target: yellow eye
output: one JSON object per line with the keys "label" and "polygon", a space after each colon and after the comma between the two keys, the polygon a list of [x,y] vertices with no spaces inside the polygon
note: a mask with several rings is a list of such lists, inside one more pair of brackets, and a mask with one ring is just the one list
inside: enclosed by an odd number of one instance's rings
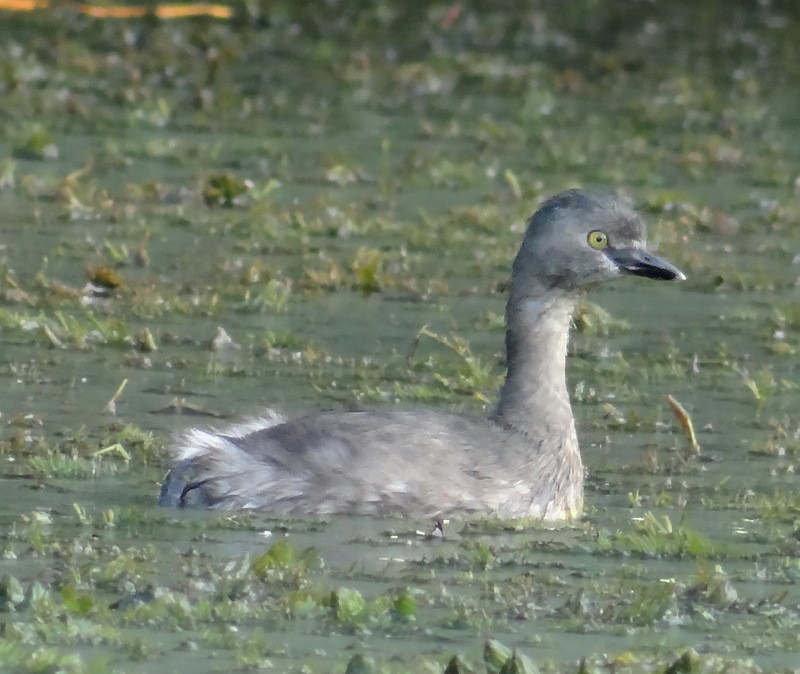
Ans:
{"label": "yellow eye", "polygon": [[608,242],[607,235],[603,231],[599,230],[593,230],[588,234],[587,241],[591,247],[597,250],[602,250],[607,246]]}

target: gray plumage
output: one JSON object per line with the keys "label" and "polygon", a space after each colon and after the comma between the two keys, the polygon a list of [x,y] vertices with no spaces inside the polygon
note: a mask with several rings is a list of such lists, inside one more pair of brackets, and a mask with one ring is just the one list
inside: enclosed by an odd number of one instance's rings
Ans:
{"label": "gray plumage", "polygon": [[685,278],[677,268],[645,251],[645,229],[637,214],[614,197],[571,190],[545,201],[528,223],[523,242],[513,264],[506,316],[507,375],[495,410],[487,421],[434,411],[384,411],[324,413],[286,421],[272,412],[219,430],[189,429],[172,448],[174,463],[162,487],[160,501],[165,506],[195,505],[228,509],[256,508],[279,514],[404,514],[418,517],[478,513],[508,518],[529,517],[556,520],[578,516],[583,506],[583,469],[565,377],[567,346],[572,312],[583,289],[626,273],[664,280]]}

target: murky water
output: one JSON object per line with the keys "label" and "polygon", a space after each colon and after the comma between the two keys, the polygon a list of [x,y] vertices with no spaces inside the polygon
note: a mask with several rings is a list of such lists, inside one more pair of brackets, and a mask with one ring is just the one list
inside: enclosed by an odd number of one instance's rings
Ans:
{"label": "murky water", "polygon": [[[457,652],[477,664],[487,636],[518,647],[546,671],[576,671],[578,660],[614,671],[660,671],[691,647],[702,671],[795,671],[800,660],[800,564],[798,552],[800,423],[798,380],[800,209],[798,202],[798,17],[788,3],[720,10],[713,3],[570,5],[544,2],[493,11],[460,4],[298,7],[272,2],[268,21],[100,22],[58,12],[0,16],[12,36],[0,48],[0,174],[2,505],[2,668],[14,671],[342,671],[357,652],[374,659],[377,671],[440,671]],[[631,278],[595,293],[573,339],[569,376],[588,474],[585,518],[556,530],[510,523],[448,523],[443,542],[420,537],[432,523],[338,518],[323,522],[159,510],[155,503],[171,432],[271,405],[289,413],[361,405],[437,406],[483,416],[501,375],[503,284],[525,220],[541,197],[575,184],[625,190],[648,216],[652,243],[690,275],[686,283],[660,285]],[[462,338],[494,374],[476,380],[456,353],[417,333],[424,325],[442,336]],[[691,413],[702,449],[694,456],[664,397],[671,393]],[[116,272],[123,285],[106,293],[85,289],[87,278],[105,279]],[[221,326],[237,346],[210,347]],[[181,399],[203,415],[170,413]],[[103,411],[124,380],[113,415]]]}

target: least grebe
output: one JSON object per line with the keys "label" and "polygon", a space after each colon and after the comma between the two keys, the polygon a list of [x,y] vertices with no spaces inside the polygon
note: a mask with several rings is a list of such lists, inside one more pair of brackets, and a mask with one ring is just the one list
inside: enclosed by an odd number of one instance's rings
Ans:
{"label": "least grebe", "polygon": [[614,197],[573,189],[546,200],[530,219],[519,251],[513,263],[506,317],[507,374],[495,409],[488,419],[476,420],[438,411],[360,411],[323,413],[285,420],[273,412],[220,429],[189,429],[172,448],[174,462],[161,490],[160,503],[167,506],[195,505],[228,509],[260,509],[278,514],[396,514],[420,517],[475,513],[510,518],[532,517],[553,520],[575,517],[582,511],[583,468],[565,376],[568,335],[574,306],[585,288],[626,274],[664,280],[685,278],[679,269],[645,250],[645,227],[635,211]]}

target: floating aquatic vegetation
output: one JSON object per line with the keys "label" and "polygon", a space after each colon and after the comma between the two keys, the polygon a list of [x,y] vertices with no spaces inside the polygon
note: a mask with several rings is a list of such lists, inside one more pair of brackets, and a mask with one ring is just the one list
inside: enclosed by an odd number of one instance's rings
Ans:
{"label": "floating aquatic vegetation", "polygon": [[681,523],[674,525],[667,515],[659,518],[647,511],[642,517],[633,519],[633,531],[618,531],[610,541],[602,535],[598,540],[598,551],[606,553],[621,550],[627,553],[648,556],[687,556],[697,558],[713,558],[724,554],[725,545],[712,543],[707,537]]}
{"label": "floating aquatic vegetation", "polygon": [[253,186],[252,181],[237,178],[229,173],[211,176],[202,192],[203,199],[208,206],[214,206],[218,205],[226,207],[230,207],[242,204],[242,198]]}
{"label": "floating aquatic vegetation", "polygon": [[22,137],[14,152],[15,156],[20,159],[57,159],[59,155],[59,150],[51,131],[40,125],[36,125],[27,132],[22,134]]}
{"label": "floating aquatic vegetation", "polygon": [[[472,3],[333,3],[275,2],[244,6],[229,20],[96,19],[63,6],[3,16],[9,38],[0,43],[0,185],[4,225],[0,242],[1,450],[4,503],[0,551],[7,575],[0,585],[4,622],[0,669],[27,672],[157,671],[178,662],[187,670],[270,669],[276,671],[483,672],[482,644],[489,633],[508,646],[505,668],[515,649],[547,672],[749,672],[793,668],[798,645],[797,362],[798,194],[795,149],[797,19],[782,3],[734,4],[716,12],[706,1],[669,5],[534,3],[511,10]],[[650,213],[650,239],[690,274],[679,297],[644,288],[648,322],[637,321],[622,283],[594,298],[608,315],[583,310],[571,346],[570,378],[587,470],[586,518],[557,531],[533,522],[446,522],[444,538],[426,539],[432,522],[396,522],[397,537],[370,534],[371,521],[315,523],[227,513],[198,516],[159,510],[154,504],[169,435],[188,421],[172,414],[241,409],[432,404],[480,417],[501,376],[502,307],[509,261],[534,202],[574,184],[625,190]],[[690,402],[703,456],[684,458],[684,438],[666,406],[651,403],[665,391]],[[82,270],[106,265],[125,285],[83,290]],[[204,345],[221,324],[241,347],[209,354]],[[279,534],[292,549],[252,565]],[[436,337],[421,334],[410,360],[405,348],[424,323]],[[302,560],[311,547],[326,563]],[[111,398],[117,416],[101,413]]]}

